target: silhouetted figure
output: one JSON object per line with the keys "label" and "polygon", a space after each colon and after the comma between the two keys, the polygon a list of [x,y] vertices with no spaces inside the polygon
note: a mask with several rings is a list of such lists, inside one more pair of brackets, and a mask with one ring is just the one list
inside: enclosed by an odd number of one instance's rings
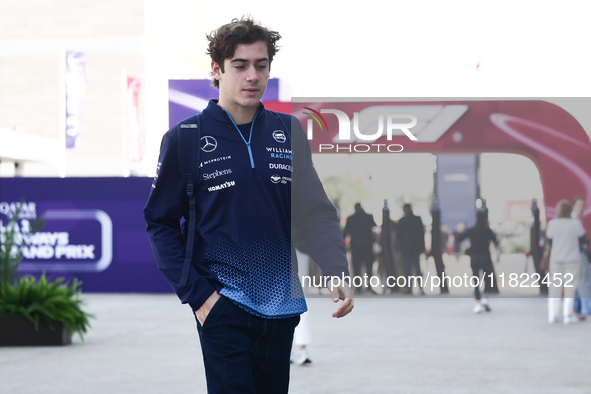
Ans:
{"label": "silhouetted figure", "polygon": [[491,310],[488,301],[488,297],[493,287],[493,280],[489,276],[493,271],[493,266],[490,251],[490,241],[498,248],[499,244],[494,232],[490,229],[486,211],[481,210],[477,212],[476,225],[457,236],[457,242],[460,243],[466,238],[470,238],[471,246],[466,252],[470,257],[473,276],[480,278],[484,277],[485,284],[484,297],[481,297],[479,286],[475,286],[474,294],[476,301],[476,305],[474,308],[474,313],[488,312]]}
{"label": "silhouetted figure", "polygon": [[[372,276],[372,267],[374,262],[373,243],[374,242],[372,228],[376,226],[373,216],[365,212],[359,202],[355,206],[355,213],[348,217],[344,231],[344,236],[350,236],[350,245],[352,257],[353,274],[356,276],[362,276],[364,268],[368,276]],[[364,287],[361,287],[356,291],[361,292]]]}
{"label": "silhouetted figure", "polygon": [[572,207],[568,200],[563,199],[557,203],[556,216],[548,222],[546,233],[550,245],[549,274],[550,279],[548,297],[548,320],[550,324],[560,321],[560,307],[564,308],[562,321],[566,324],[575,323],[579,321],[573,314],[575,293],[582,271],[582,258],[580,250],[580,242],[584,237],[586,232],[580,220],[571,217]]}
{"label": "silhouetted figure", "polygon": [[[420,257],[421,253],[425,252],[425,239],[423,222],[420,217],[413,214],[411,204],[404,204],[403,209],[405,215],[398,221],[398,230],[397,234],[404,267],[405,275],[407,279],[407,287],[408,291],[412,292],[411,276],[422,276],[420,265]],[[421,286],[421,281],[415,280],[414,282]],[[419,290],[423,293],[422,286]]]}
{"label": "silhouetted figure", "polygon": [[[584,315],[591,315],[591,276],[589,252],[589,240],[587,237],[583,237],[580,241],[581,256],[582,262],[582,272],[577,289],[576,288],[575,309],[573,315],[580,320],[585,320]],[[578,219],[582,222],[586,203],[584,196],[576,196],[574,199],[571,217]]]}

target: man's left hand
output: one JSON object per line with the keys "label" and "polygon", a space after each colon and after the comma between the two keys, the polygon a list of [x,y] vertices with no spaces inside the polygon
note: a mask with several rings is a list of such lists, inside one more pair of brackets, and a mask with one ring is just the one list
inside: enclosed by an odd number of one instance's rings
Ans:
{"label": "man's left hand", "polygon": [[343,301],[336,312],[332,314],[333,317],[340,318],[345,316],[351,312],[354,307],[354,300],[353,298],[354,294],[349,284],[345,282],[336,287],[332,289],[331,294],[332,299],[335,303],[339,301],[339,299]]}

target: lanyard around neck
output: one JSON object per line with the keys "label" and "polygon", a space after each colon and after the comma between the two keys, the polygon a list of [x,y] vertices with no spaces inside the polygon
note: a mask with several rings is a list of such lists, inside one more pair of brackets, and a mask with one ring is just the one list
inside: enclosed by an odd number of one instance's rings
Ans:
{"label": "lanyard around neck", "polygon": [[251,141],[254,124],[258,114],[260,112],[260,108],[259,108],[256,113],[253,119],[251,124],[249,136],[248,141],[246,141],[246,140],[242,134],[242,133],[234,121],[229,113],[225,110],[224,110],[235,127],[238,132],[238,133],[246,145],[248,150],[249,156],[250,158],[251,168],[255,168],[252,152],[251,147]]}

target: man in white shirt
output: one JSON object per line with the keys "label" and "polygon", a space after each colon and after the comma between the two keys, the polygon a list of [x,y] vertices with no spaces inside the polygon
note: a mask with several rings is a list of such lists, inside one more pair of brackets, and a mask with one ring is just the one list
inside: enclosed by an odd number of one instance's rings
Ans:
{"label": "man in white shirt", "polygon": [[551,243],[549,280],[549,322],[553,323],[559,321],[560,298],[564,289],[563,314],[563,322],[567,324],[579,321],[573,314],[575,292],[582,270],[581,255],[578,240],[586,234],[580,220],[571,218],[572,207],[567,200],[562,200],[557,203],[556,218],[549,221],[545,234]]}

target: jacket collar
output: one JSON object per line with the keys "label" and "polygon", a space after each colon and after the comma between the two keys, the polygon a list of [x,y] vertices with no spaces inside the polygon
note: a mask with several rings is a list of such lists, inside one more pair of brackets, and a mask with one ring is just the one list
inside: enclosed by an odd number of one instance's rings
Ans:
{"label": "jacket collar", "polygon": [[[224,123],[228,123],[233,129],[233,125],[225,111],[218,105],[218,99],[211,99],[208,104],[208,105],[203,111],[204,114],[210,117],[219,122]],[[259,102],[259,115],[257,116],[257,120],[261,118],[264,112],[264,106],[262,102]]]}

